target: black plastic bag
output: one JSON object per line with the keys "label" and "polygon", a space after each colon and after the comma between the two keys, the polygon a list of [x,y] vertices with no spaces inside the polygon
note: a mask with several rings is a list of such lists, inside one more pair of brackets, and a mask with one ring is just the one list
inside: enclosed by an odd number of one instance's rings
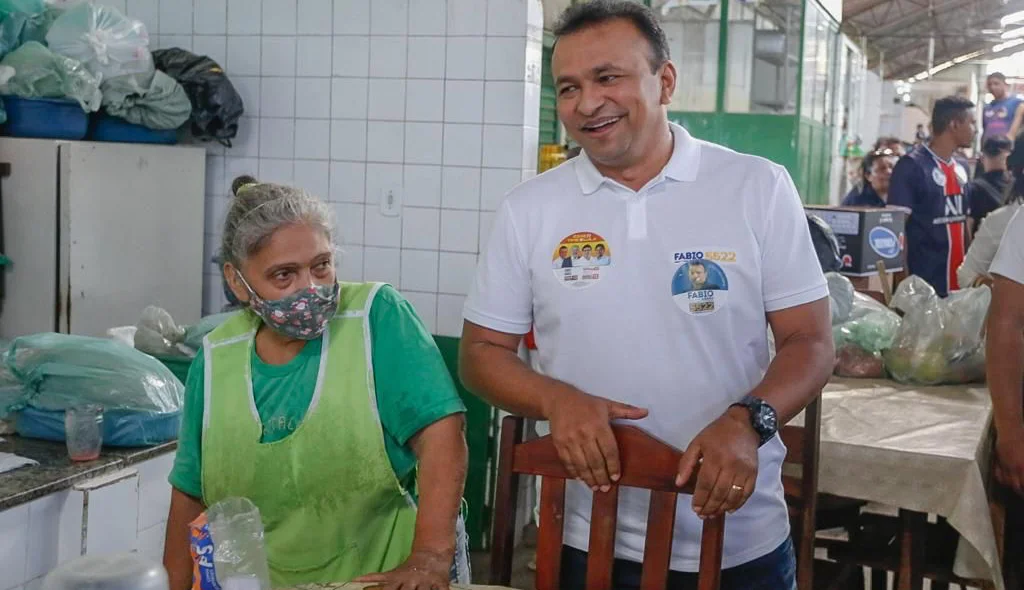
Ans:
{"label": "black plastic bag", "polygon": [[153,52],[155,67],[179,82],[189,97],[192,105],[191,130],[193,137],[202,140],[215,140],[228,147],[238,131],[238,121],[244,112],[244,106],[241,98],[220,66],[210,58],[196,55],[183,49],[171,48]]}
{"label": "black plastic bag", "polygon": [[840,254],[838,242],[833,231],[829,225],[818,216],[806,212],[809,229],[819,262],[823,272],[838,272],[842,267],[842,260]]}

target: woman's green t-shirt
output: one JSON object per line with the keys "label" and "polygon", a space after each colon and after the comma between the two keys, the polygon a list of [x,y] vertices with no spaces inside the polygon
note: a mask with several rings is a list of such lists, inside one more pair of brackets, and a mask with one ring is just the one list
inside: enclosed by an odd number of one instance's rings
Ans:
{"label": "woman's green t-shirt", "polygon": [[[370,309],[372,360],[378,409],[384,434],[386,452],[399,481],[411,490],[417,460],[408,443],[413,436],[427,426],[447,416],[466,411],[432,337],[407,300],[391,287],[385,285],[377,292]],[[257,411],[264,428],[261,441],[270,443],[282,439],[295,430],[311,403],[319,369],[322,339],[309,341],[295,358],[283,365],[269,365],[252,354],[253,393]],[[201,350],[191,365],[185,384],[185,401],[177,453],[169,479],[172,486],[190,496],[201,498],[202,429],[204,409],[204,356]]]}

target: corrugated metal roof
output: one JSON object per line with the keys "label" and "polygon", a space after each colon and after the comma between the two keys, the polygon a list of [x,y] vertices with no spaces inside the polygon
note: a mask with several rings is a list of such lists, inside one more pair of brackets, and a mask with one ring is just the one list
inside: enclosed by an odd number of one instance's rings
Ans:
{"label": "corrugated metal roof", "polygon": [[929,39],[935,38],[933,66],[976,51],[987,50],[1000,43],[1000,19],[1004,16],[1024,9],[1024,0],[844,0],[843,31],[855,40],[864,39],[868,45],[869,67],[876,68],[882,63],[886,78],[907,78],[929,69]]}

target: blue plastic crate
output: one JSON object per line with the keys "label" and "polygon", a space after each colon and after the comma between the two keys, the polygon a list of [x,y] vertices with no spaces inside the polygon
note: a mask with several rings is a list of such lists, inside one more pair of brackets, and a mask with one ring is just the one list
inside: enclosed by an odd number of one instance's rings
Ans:
{"label": "blue plastic crate", "polygon": [[89,125],[89,118],[77,101],[65,99],[45,98],[35,98],[31,99],[8,95],[2,97],[4,108],[7,114],[7,122],[0,129],[0,134],[15,137],[79,140],[86,138]]}
{"label": "blue plastic crate", "polygon": [[101,111],[93,116],[89,139],[95,141],[131,143],[166,144],[176,144],[178,140],[177,130],[154,130],[141,125],[131,123],[123,119],[108,114]]}

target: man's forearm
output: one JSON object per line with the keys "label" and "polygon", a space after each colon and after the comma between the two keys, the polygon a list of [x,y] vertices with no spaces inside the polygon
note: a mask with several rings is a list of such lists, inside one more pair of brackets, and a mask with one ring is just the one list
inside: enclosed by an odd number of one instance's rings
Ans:
{"label": "man's forearm", "polygon": [[418,484],[419,502],[412,551],[425,551],[436,554],[450,560],[455,551],[455,524],[460,508],[467,470],[467,449],[463,432],[465,419],[460,415],[452,415],[429,426],[420,433],[413,445],[419,460]]}
{"label": "man's forearm", "polygon": [[1016,322],[1004,321],[999,322],[993,321],[989,325],[986,347],[987,369],[987,379],[993,405],[993,414],[997,433],[1005,435],[1015,430],[1024,429],[1024,395],[1021,390],[1024,385],[1024,333]]}
{"label": "man's forearm", "polygon": [[750,393],[768,402],[777,411],[780,427],[788,422],[818,395],[827,382],[833,370],[835,359],[834,346],[831,338],[805,337],[798,336],[777,344],[777,352],[761,382]]}
{"label": "man's forearm", "polygon": [[552,396],[562,391],[575,391],[571,385],[542,375],[532,370],[515,352],[494,344],[481,342],[467,344],[460,363],[461,378],[466,387],[493,405],[513,414],[534,419],[549,419],[547,408]]}

